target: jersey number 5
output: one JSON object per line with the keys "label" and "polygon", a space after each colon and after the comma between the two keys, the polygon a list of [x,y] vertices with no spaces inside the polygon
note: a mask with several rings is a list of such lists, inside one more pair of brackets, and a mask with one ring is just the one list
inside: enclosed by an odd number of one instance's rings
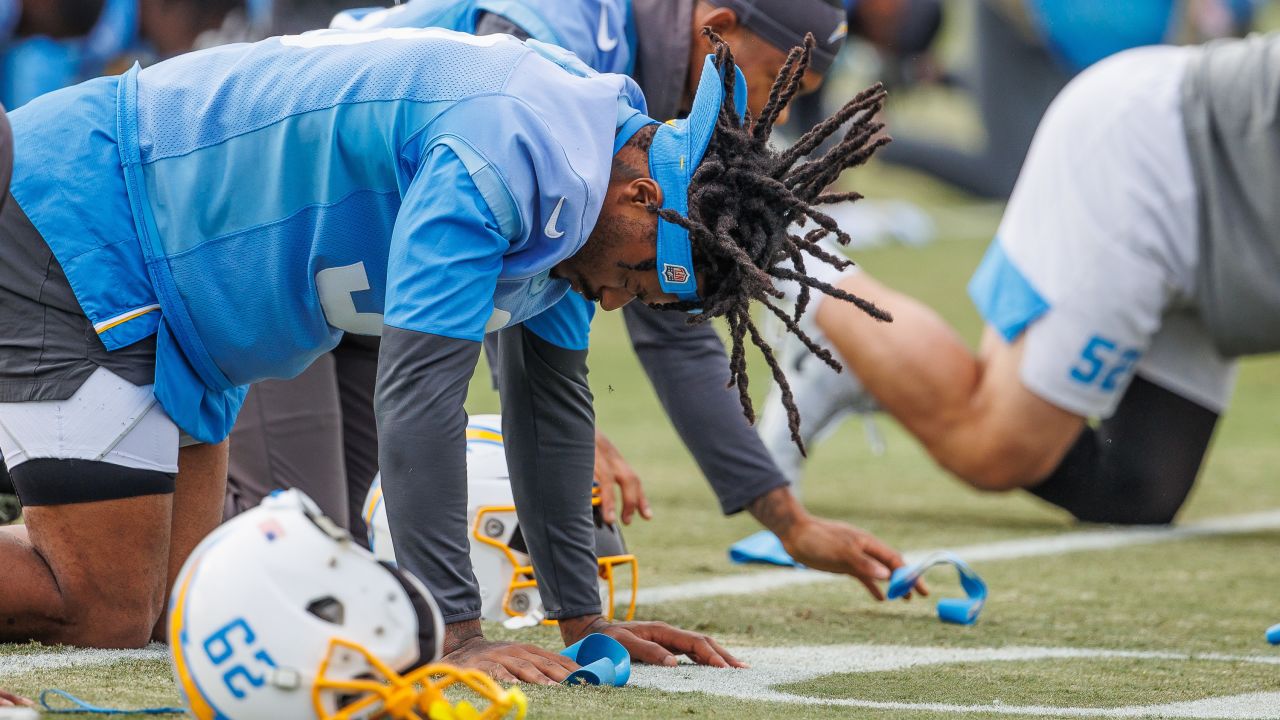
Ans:
{"label": "jersey number 5", "polygon": [[383,314],[357,311],[352,293],[371,290],[364,262],[358,262],[351,265],[320,270],[315,277],[318,298],[327,323],[337,329],[361,335],[381,336],[383,324]]}

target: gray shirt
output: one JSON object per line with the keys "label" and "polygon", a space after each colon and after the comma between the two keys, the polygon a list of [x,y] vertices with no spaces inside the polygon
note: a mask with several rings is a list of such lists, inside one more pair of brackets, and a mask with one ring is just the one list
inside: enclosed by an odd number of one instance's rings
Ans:
{"label": "gray shirt", "polygon": [[1186,133],[1197,188],[1200,222],[1196,299],[1201,316],[1219,350],[1227,357],[1280,351],[1280,34],[1210,43],[1192,60],[1183,82],[1182,103]]}

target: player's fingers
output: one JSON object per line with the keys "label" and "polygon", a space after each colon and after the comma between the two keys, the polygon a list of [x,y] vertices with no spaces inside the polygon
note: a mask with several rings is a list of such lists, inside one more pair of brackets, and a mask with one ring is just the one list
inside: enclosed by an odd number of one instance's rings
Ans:
{"label": "player's fingers", "polygon": [[620,483],[623,499],[622,522],[629,525],[635,513],[641,509],[641,504],[644,500],[643,489],[639,478],[627,465],[621,474]]}
{"label": "player's fingers", "polygon": [[554,653],[548,653],[539,649],[539,652],[529,654],[526,658],[540,669],[542,673],[556,682],[562,682],[573,670],[577,669],[578,665],[565,657]]}
{"label": "player's fingers", "polygon": [[863,580],[884,581],[890,579],[892,573],[888,566],[877,558],[855,548],[847,560],[852,574]]}
{"label": "player's fingers", "polygon": [[915,592],[917,592],[922,596],[929,596],[929,589],[927,585],[923,579],[918,579],[915,584],[914,587]]}
{"label": "player's fingers", "polygon": [[521,682],[543,685],[556,684],[555,680],[542,671],[532,656],[521,653],[518,651],[501,659],[501,664]]}
{"label": "player's fingers", "polygon": [[885,596],[882,590],[873,581],[863,577],[857,577],[858,581],[861,582],[871,595],[878,601],[885,601]]}
{"label": "player's fingers", "polygon": [[563,669],[566,675],[571,672],[578,669],[580,665],[569,658],[558,653],[552,652],[536,646],[525,646],[531,653],[542,660],[555,665]]}
{"label": "player's fingers", "polygon": [[622,636],[614,637],[625,646],[635,660],[642,663],[657,665],[674,666],[678,664],[676,657],[666,647],[634,633],[629,632]]}
{"label": "player's fingers", "polygon": [[0,690],[0,706],[34,706],[34,702],[26,698]]}
{"label": "player's fingers", "polygon": [[863,546],[863,551],[868,555],[874,558],[891,570],[904,566],[905,562],[901,554],[879,540],[873,537],[868,537]]}
{"label": "player's fingers", "polygon": [[519,680],[500,664],[495,662],[484,661],[476,664],[476,668],[487,674],[496,681],[509,684],[519,682]]}
{"label": "player's fingers", "polygon": [[686,655],[699,664],[717,667],[730,667],[734,658],[717,645],[707,636],[697,633],[687,631],[664,624],[655,624],[646,629],[650,638],[674,652],[679,652]]}
{"label": "player's fingers", "polygon": [[745,667],[745,663],[739,661],[717,644],[709,637],[704,635],[697,638],[694,643],[692,653],[687,653],[689,657],[699,664],[717,667]]}
{"label": "player's fingers", "polygon": [[750,665],[737,658],[730,653],[713,638],[709,636],[704,637],[712,647],[730,666],[740,668],[746,668]]}

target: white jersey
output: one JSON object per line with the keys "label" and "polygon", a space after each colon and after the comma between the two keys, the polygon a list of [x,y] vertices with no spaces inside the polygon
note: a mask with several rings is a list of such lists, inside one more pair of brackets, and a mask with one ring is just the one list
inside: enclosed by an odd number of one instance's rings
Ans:
{"label": "white jersey", "polygon": [[992,247],[971,282],[970,291],[986,322],[1011,342],[1026,333],[1020,379],[1032,392],[1063,409],[1089,418],[1112,415],[1134,372],[1217,413],[1226,405],[1233,381],[1233,363],[1218,354],[1195,311],[1194,296],[1198,259],[1196,187],[1180,110],[1180,88],[1195,48],[1155,47],[1126,52],[1096,65],[1072,82],[1053,103],[1039,127]]}

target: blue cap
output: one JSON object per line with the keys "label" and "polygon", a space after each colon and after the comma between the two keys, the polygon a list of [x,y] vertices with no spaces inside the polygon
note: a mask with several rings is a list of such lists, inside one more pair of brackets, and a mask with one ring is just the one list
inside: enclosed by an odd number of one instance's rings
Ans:
{"label": "blue cap", "polygon": [[948,598],[940,600],[937,606],[937,612],[941,621],[955,624],[970,625],[977,621],[988,594],[986,583],[962,560],[950,552],[938,552],[916,564],[899,568],[892,573],[887,594],[888,599],[892,600],[905,596],[915,585],[917,580],[931,567],[944,564],[952,565],[957,569],[966,598]]}
{"label": "blue cap", "polygon": [[[675,210],[682,216],[687,216],[689,187],[693,174],[701,162],[715,129],[724,98],[722,75],[715,66],[713,56],[707,55],[691,111],[687,118],[669,121],[660,125],[651,144],[649,160],[650,172],[663,191],[663,209]],[[691,243],[686,229],[659,218],[657,236],[657,270],[663,291],[674,295],[684,302],[699,302],[693,264]],[[741,119],[746,113],[747,90],[745,76],[735,67],[736,75],[734,97],[737,116]]]}

